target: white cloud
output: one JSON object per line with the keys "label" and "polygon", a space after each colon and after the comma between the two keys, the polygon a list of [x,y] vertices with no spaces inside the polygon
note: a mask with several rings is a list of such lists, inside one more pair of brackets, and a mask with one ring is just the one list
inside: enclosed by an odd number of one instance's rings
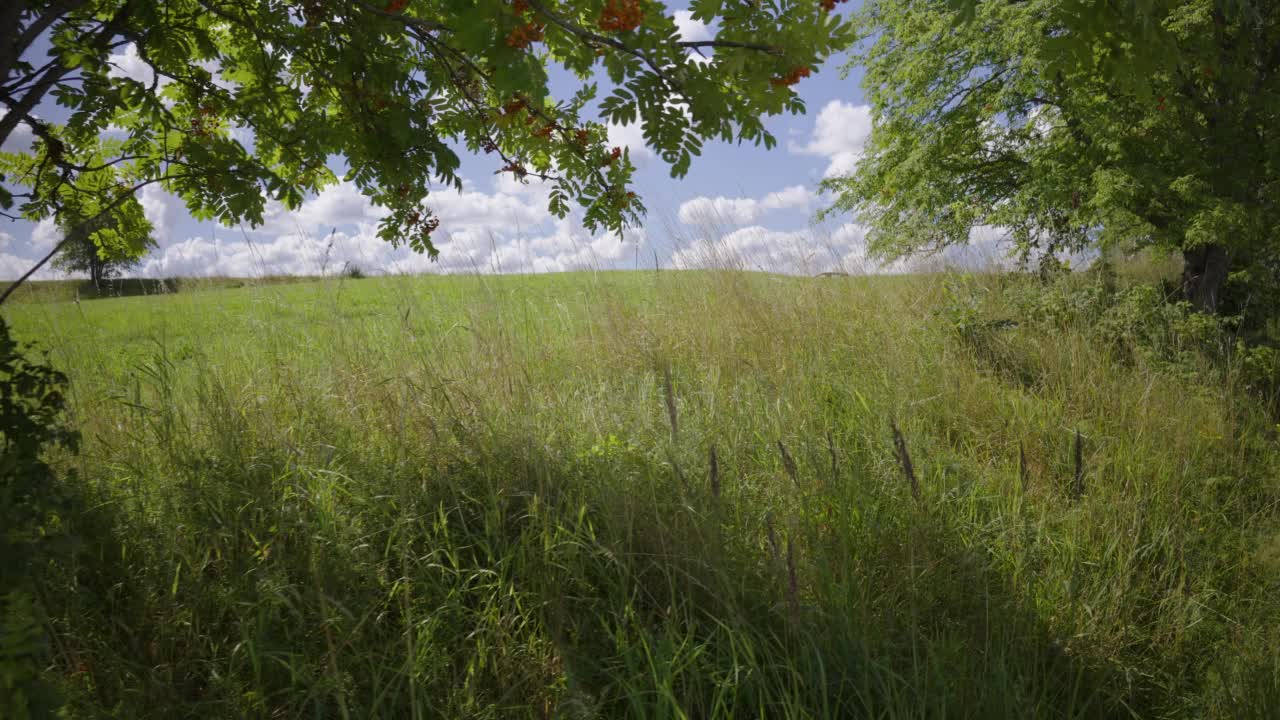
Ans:
{"label": "white cloud", "polygon": [[374,225],[365,226],[350,233],[338,231],[326,236],[284,235],[263,241],[219,240],[195,237],[163,246],[147,257],[139,271],[145,276],[212,275],[251,277],[273,274],[333,274],[349,263],[369,272],[490,272],[520,273],[612,268],[630,265],[623,262],[643,246],[643,233],[629,233],[625,242],[610,233],[595,237],[562,229],[528,239],[503,235],[463,231],[451,233],[438,242],[439,260],[435,262],[404,247],[396,248],[376,237]]}
{"label": "white cloud", "polygon": [[673,253],[672,262],[678,268],[710,268],[752,270],[788,273],[809,273],[816,254],[816,247],[806,233],[775,231],[756,224],[721,235],[713,239],[700,239],[688,247]]}
{"label": "white cloud", "polygon": [[606,124],[608,143],[612,146],[629,148],[631,157],[633,161],[656,155],[646,144],[643,135],[643,129],[639,120],[626,125]]}
{"label": "white cloud", "polygon": [[572,220],[555,220],[546,210],[547,187],[534,183],[514,188],[508,180],[495,179],[493,193],[480,192],[464,181],[465,191],[440,190],[426,201],[442,221],[434,239],[440,256],[436,263],[404,246],[397,248],[377,237],[377,223],[384,213],[369,202],[352,183],[342,182],[328,188],[293,212],[273,203],[263,226],[242,235],[230,230],[227,239],[198,237],[165,241],[145,259],[140,273],[150,276],[199,275],[332,274],[349,262],[368,272],[539,272],[631,266],[627,259],[646,243],[643,231],[629,231],[624,242],[613,234],[591,235]]}
{"label": "white cloud", "polygon": [[715,225],[720,224],[745,225],[757,222],[770,210],[794,208],[808,208],[813,198],[813,193],[803,186],[797,185],[770,193],[760,200],[742,197],[737,198],[719,197],[711,198],[703,196],[691,199],[680,206],[677,216],[682,223],[690,225]]}
{"label": "white cloud", "polygon": [[[20,277],[35,265],[36,260],[16,255],[6,252],[0,252],[0,279],[11,281]],[[39,280],[58,279],[66,276],[51,269],[51,265],[47,264],[38,271],[32,275],[30,279]]]}
{"label": "white cloud", "polygon": [[[550,181],[545,181],[538,178],[530,177],[519,179],[511,172],[500,172],[493,176],[492,187],[495,193],[539,198],[540,204],[544,207],[554,184]],[[552,173],[556,173],[553,168]]]}
{"label": "white cloud", "polygon": [[798,275],[813,275],[829,272],[852,274],[869,274],[908,271],[908,264],[900,262],[886,264],[872,259],[868,253],[866,228],[855,223],[847,223],[834,228],[817,224],[804,230],[779,231],[756,225],[745,227],[710,238],[701,238],[674,253],[671,261],[678,268],[721,268],[751,270]]}
{"label": "white cloud", "polygon": [[851,172],[861,155],[872,128],[870,108],[866,105],[856,105],[833,99],[818,113],[810,141],[804,145],[792,143],[790,147],[791,152],[827,157],[828,165],[823,177],[830,177]]}
{"label": "white cloud", "polygon": [[686,10],[677,10],[672,14],[681,40],[692,42],[710,40],[713,36],[709,25],[699,20],[694,19],[692,11]]}
{"label": "white cloud", "polygon": [[144,215],[153,227],[153,235],[157,241],[170,239],[176,225],[185,211],[184,205],[180,199],[164,190],[158,185],[147,185],[140,193],[138,199],[143,209]]}
{"label": "white cloud", "polygon": [[808,208],[814,197],[813,193],[807,188],[801,185],[795,185],[767,195],[761,202],[761,207],[765,209]]}
{"label": "white cloud", "polygon": [[[548,188],[535,181],[518,189],[499,179],[494,181],[495,193],[485,193],[474,189],[472,184],[464,182],[464,190],[440,189],[430,195],[424,202],[440,220],[440,233],[457,233],[518,232],[549,220],[546,201]],[[296,233],[311,234],[327,234],[332,229],[363,223],[374,225],[386,215],[386,211],[371,202],[353,182],[341,181],[324,189],[316,196],[306,200],[298,210],[290,211],[278,202],[269,202],[264,217],[264,224],[248,231],[256,237]]]}
{"label": "white cloud", "polygon": [[757,200],[749,198],[705,197],[697,197],[685,202],[679,207],[677,218],[686,225],[719,224],[746,225],[757,221],[762,215],[760,204]]}
{"label": "white cloud", "polygon": [[223,276],[252,277],[275,274],[317,275],[338,272],[346,262],[354,264],[367,271],[375,271],[388,268],[395,262],[398,251],[376,237],[374,225],[362,225],[349,232],[336,231],[322,235],[291,233],[264,239],[243,236],[233,239],[194,237],[163,244],[147,256],[139,269],[139,274],[150,277],[189,276]]}
{"label": "white cloud", "polygon": [[[108,64],[112,66],[107,75],[113,77],[126,77],[147,85],[153,81],[155,74],[150,67],[140,56],[134,43],[129,43],[124,47],[122,52],[111,54],[108,59]],[[170,81],[162,77],[157,86],[165,86]]]}
{"label": "white cloud", "polygon": [[37,223],[32,232],[30,241],[31,247],[42,255],[52,250],[63,239],[63,234],[51,217]]}
{"label": "white cloud", "polygon": [[299,225],[310,229],[349,224],[380,219],[386,212],[374,205],[359,189],[354,183],[341,181],[325,188],[313,198],[306,200],[296,213]]}
{"label": "white cloud", "polygon": [[472,231],[514,233],[547,220],[549,216],[545,203],[536,195],[515,195],[503,193],[490,194],[465,190],[461,192],[445,191],[432,194],[427,203],[440,218],[442,227],[465,228]]}

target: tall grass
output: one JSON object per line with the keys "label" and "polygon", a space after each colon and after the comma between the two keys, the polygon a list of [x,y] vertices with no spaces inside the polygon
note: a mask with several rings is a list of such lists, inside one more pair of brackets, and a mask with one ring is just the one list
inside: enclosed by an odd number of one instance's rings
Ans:
{"label": "tall grass", "polygon": [[20,336],[43,339],[72,380],[83,454],[59,459],[63,477],[81,494],[80,554],[43,574],[59,676],[73,717],[882,717],[1269,717],[1280,704],[1280,543],[1277,428],[1263,401],[1225,382],[1212,364],[1193,376],[1100,346],[1086,321],[994,323],[1018,314],[1017,293],[1037,292],[1030,279],[1007,275],[795,279],[739,272],[662,271],[521,277],[385,277],[16,307],[9,312]]}

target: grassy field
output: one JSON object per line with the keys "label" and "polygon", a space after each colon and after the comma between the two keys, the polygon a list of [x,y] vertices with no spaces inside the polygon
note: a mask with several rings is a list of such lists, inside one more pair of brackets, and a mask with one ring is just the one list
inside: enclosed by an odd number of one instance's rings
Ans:
{"label": "grassy field", "polygon": [[1013,275],[801,279],[742,273],[643,272],[514,277],[395,277],[184,291],[172,295],[12,305],[5,311],[19,338],[40,340],[71,379],[74,423],[84,435],[84,450],[57,463],[84,510],[72,529],[82,552],[43,576],[58,678],[73,717],[715,718],[1092,718],[1274,717],[1280,701],[1280,449],[1275,407],[1238,366],[1214,359],[1187,327],[1161,325],[1143,310],[1147,291],[1086,274],[1047,284]]}

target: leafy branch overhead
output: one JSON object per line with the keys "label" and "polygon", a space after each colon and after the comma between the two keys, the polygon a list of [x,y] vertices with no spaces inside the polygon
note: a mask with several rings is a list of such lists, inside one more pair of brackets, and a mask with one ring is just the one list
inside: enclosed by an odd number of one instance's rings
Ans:
{"label": "leafy branch overhead", "polygon": [[[563,218],[576,201],[589,228],[618,231],[636,222],[645,208],[628,186],[634,170],[626,151],[608,146],[605,126],[591,117],[596,107],[606,123],[641,123],[645,142],[680,176],[709,139],[774,145],[763,118],[805,109],[789,85],[852,40],[852,26],[813,0],[770,0],[752,3],[700,0],[691,6],[693,17],[715,29],[710,40],[683,40],[665,3],[645,0],[476,0],[464,3],[435,0],[302,0],[57,0],[7,3],[0,13],[1,138],[7,139],[23,124],[35,135],[30,151],[0,154],[4,214],[34,220],[72,217],[91,224],[101,215],[141,216],[136,193],[154,183],[179,196],[195,218],[260,224],[269,198],[291,207],[335,180],[333,165],[388,214],[378,230],[383,239],[435,255],[429,193],[441,187],[461,188],[459,153],[464,150],[491,155],[493,171],[550,182],[550,211]],[[548,73],[557,66],[580,80],[568,97],[552,97]],[[67,111],[65,124],[42,120],[41,105],[53,99]],[[101,225],[135,230],[128,238],[138,249],[149,231],[132,220]],[[136,57],[128,76],[111,58]],[[594,77],[602,72],[610,82],[602,98]]]}

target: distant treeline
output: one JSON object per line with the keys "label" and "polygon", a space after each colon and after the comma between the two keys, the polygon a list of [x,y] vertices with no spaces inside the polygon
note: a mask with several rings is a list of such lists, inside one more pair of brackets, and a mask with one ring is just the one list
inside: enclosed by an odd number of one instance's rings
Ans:
{"label": "distant treeline", "polygon": [[271,275],[253,278],[221,277],[120,278],[104,281],[96,286],[91,281],[74,279],[62,280],[28,281],[10,299],[14,302],[37,303],[61,302],[116,297],[139,296],[234,288],[249,286],[289,284],[314,281],[320,279],[314,276]]}

